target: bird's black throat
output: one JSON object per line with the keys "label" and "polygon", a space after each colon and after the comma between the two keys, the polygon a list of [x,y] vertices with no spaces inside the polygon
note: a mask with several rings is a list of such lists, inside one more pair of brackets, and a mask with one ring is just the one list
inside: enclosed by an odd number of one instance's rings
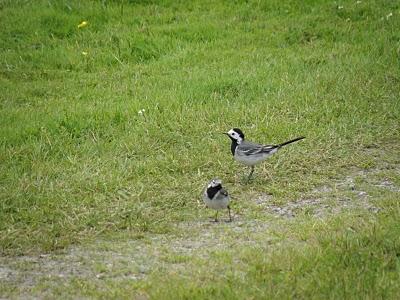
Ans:
{"label": "bird's black throat", "polygon": [[[238,140],[237,138],[231,136],[230,132],[232,132],[232,131],[238,135],[239,137],[240,142],[244,141],[245,137],[243,132],[238,128],[233,128],[233,129],[228,132],[230,133],[224,133],[230,138],[232,143],[231,144],[231,152],[233,156],[235,155],[235,151],[238,145],[239,145]],[[232,134],[233,136],[233,133]]]}
{"label": "bird's black throat", "polygon": [[235,155],[235,151],[238,145],[238,144],[237,140],[233,139],[231,139],[232,143],[231,141],[231,152],[233,156]]}
{"label": "bird's black throat", "polygon": [[218,186],[212,187],[208,187],[206,193],[207,191],[207,197],[208,195],[209,199],[213,199],[214,197],[217,193],[217,192],[221,190],[222,188],[221,184],[216,185]]}

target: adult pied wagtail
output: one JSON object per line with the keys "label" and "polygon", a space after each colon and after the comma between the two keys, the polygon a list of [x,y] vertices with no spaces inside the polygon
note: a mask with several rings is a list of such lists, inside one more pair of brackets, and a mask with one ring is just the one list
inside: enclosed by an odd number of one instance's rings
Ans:
{"label": "adult pied wagtail", "polygon": [[230,203],[230,198],[228,193],[222,186],[222,180],[215,178],[210,181],[204,191],[203,195],[203,199],[206,206],[215,210],[216,210],[215,222],[218,222],[217,215],[218,217],[218,211],[224,209],[228,209],[229,217],[229,221],[232,221],[230,210],[229,201]]}
{"label": "adult pied wagtail", "polygon": [[247,166],[252,167],[248,178],[249,181],[254,171],[254,166],[260,163],[270,156],[275,153],[284,146],[289,144],[300,140],[306,137],[299,137],[280,144],[274,145],[264,145],[251,142],[245,141],[245,137],[242,131],[238,128],[234,128],[225,133],[231,140],[231,151],[233,156],[235,160]]}

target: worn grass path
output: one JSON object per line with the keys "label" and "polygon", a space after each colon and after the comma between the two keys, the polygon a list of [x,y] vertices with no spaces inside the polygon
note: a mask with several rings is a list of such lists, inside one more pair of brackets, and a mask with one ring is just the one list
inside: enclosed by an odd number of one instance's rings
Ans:
{"label": "worn grass path", "polygon": [[[395,298],[399,288],[398,284],[399,274],[397,268],[398,263],[399,227],[396,220],[389,221],[387,215],[398,216],[400,211],[398,200],[400,193],[400,146],[391,144],[383,149],[367,149],[377,162],[376,166],[368,169],[350,168],[345,177],[333,178],[324,185],[307,192],[299,199],[293,199],[286,203],[276,204],[271,194],[261,194],[235,200],[234,209],[234,222],[213,222],[200,206],[197,221],[185,221],[174,224],[170,234],[146,234],[142,236],[131,236],[127,234],[109,235],[81,245],[69,247],[56,253],[0,258],[0,275],[3,293],[24,298],[48,298],[114,297],[146,299],[222,297],[233,298],[252,297],[293,297],[297,295],[317,298],[327,294],[349,298],[361,296]],[[296,281],[290,277],[309,277],[306,282],[322,283],[320,276],[336,263],[341,264],[345,267],[324,282],[332,291],[303,286],[303,281]],[[363,270],[375,273],[374,286],[366,288],[359,285],[369,277],[359,272],[359,268],[368,268],[368,263],[356,263],[353,270],[349,262],[357,257],[361,258],[364,252],[368,253],[365,258],[370,262],[376,259],[378,263],[373,270]],[[359,277],[343,283],[335,283],[335,278],[343,277],[355,270]],[[253,278],[261,275],[268,279],[260,286]],[[273,282],[283,274],[289,277],[279,282]]]}

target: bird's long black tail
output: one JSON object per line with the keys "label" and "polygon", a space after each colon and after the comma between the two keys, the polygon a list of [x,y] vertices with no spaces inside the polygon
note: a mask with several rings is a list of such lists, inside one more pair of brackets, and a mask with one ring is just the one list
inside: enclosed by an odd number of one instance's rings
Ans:
{"label": "bird's long black tail", "polygon": [[299,137],[294,139],[293,139],[285,142],[278,145],[277,144],[278,148],[280,148],[284,146],[303,139],[306,137]]}

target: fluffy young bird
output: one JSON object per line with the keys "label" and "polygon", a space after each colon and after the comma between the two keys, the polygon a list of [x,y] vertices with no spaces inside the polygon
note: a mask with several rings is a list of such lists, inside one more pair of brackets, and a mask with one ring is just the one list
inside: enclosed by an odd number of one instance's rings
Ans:
{"label": "fluffy young bird", "polygon": [[228,193],[222,186],[222,180],[215,178],[210,181],[204,191],[203,195],[203,199],[206,206],[212,209],[216,210],[215,222],[218,222],[218,211],[224,209],[228,209],[229,217],[229,221],[232,221],[229,204],[230,202],[230,198]]}
{"label": "fluffy young bird", "polygon": [[231,151],[233,156],[235,160],[247,166],[251,167],[251,170],[247,180],[249,181],[254,171],[254,166],[260,163],[276,152],[284,146],[300,140],[306,137],[299,137],[280,144],[274,145],[264,145],[251,142],[245,141],[245,137],[242,131],[238,128],[234,128],[225,133],[231,140]]}

